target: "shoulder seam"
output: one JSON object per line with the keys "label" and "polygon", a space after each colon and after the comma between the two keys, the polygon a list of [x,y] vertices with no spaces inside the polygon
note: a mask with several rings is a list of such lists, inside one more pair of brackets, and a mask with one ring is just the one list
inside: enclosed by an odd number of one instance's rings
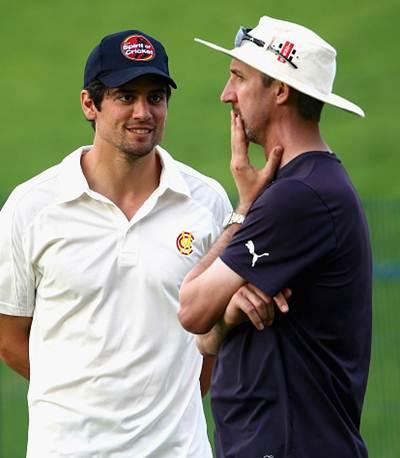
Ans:
{"label": "shoulder seam", "polygon": [[180,173],[193,177],[197,179],[215,191],[222,196],[226,192],[222,186],[218,181],[199,172],[187,165],[179,161],[175,161],[177,162]]}
{"label": "shoulder seam", "polygon": [[[21,192],[21,195],[19,195],[15,202],[14,212],[16,209],[16,207],[23,198],[30,192],[35,188],[50,180],[56,178],[59,172],[55,170],[54,169],[50,175],[51,176],[46,176],[39,180],[39,176],[34,177],[20,184],[19,187],[26,187],[25,192]],[[38,179],[38,181],[32,182],[36,179],[34,178]],[[55,168],[58,166],[56,165],[51,168]]]}

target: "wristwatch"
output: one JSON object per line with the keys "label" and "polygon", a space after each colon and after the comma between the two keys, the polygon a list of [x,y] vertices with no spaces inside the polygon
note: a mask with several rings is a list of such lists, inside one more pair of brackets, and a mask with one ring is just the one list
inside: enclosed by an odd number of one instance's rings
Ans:
{"label": "wristwatch", "polygon": [[225,229],[229,226],[233,224],[243,224],[244,220],[245,220],[245,216],[234,211],[233,211],[225,216],[223,223],[223,229]]}

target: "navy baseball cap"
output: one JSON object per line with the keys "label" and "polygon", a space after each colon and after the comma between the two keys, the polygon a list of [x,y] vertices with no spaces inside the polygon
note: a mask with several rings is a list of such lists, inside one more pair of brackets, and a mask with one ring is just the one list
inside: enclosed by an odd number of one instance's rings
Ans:
{"label": "navy baseball cap", "polygon": [[93,80],[97,79],[107,86],[112,88],[120,86],[140,76],[149,74],[158,75],[166,79],[173,88],[177,87],[173,79],[170,77],[168,65],[168,57],[162,44],[152,37],[138,30],[128,30],[105,36],[101,41],[93,50],[90,54],[86,63],[84,74],[84,88]]}

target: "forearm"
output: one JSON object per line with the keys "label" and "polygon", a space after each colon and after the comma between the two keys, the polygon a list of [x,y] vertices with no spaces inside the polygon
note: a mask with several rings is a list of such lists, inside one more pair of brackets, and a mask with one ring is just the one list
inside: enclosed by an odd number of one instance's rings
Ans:
{"label": "forearm", "polygon": [[266,325],[268,326],[272,325],[275,315],[275,309],[276,305],[284,314],[288,311],[287,299],[291,296],[291,291],[286,288],[281,292],[279,292],[273,299],[263,291],[251,284],[247,283],[237,290],[231,299],[223,314],[218,320],[210,331],[204,334],[198,335],[196,341],[199,351],[204,355],[216,355],[218,352],[223,341],[232,329],[244,322],[251,322],[257,330],[262,331]]}
{"label": "forearm", "polygon": [[16,372],[24,377],[29,380],[30,374],[29,351],[29,342],[28,338],[24,339],[21,339],[13,343],[12,349],[9,347],[0,347],[0,357],[4,362],[7,365]]}
{"label": "forearm", "polygon": [[191,332],[198,334],[203,334],[209,331],[223,313],[233,294],[245,281],[218,258],[226,246],[232,239],[234,235],[241,226],[238,224],[233,224],[226,229],[204,257],[200,261],[186,276],[181,286],[180,293],[180,309],[178,313],[179,320],[184,328]]}
{"label": "forearm", "polygon": [[224,230],[224,231],[217,240],[211,247],[207,254],[202,258],[186,276],[183,283],[187,286],[191,281],[195,279],[205,271],[220,255],[223,251],[225,247],[229,244],[235,234],[240,228],[240,224],[233,224]]}
{"label": "forearm", "polygon": [[196,343],[199,350],[204,356],[215,356],[218,352],[223,341],[231,329],[225,325],[224,321],[222,316],[209,332],[205,334],[197,335],[196,339]]}
{"label": "forearm", "polygon": [[0,314],[0,359],[12,369],[27,379],[29,379],[30,374],[29,351],[29,338],[32,319],[31,317],[22,317]]}
{"label": "forearm", "polygon": [[201,394],[203,398],[207,393],[209,389],[211,380],[212,371],[214,363],[215,358],[213,356],[207,355],[203,355],[203,361],[202,370],[200,376],[200,382]]}

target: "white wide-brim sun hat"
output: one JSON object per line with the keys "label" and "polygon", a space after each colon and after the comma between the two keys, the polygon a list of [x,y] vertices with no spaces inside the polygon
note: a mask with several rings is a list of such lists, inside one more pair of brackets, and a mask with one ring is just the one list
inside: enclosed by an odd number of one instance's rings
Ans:
{"label": "white wide-brim sun hat", "polygon": [[[264,73],[273,78],[283,82],[303,93],[329,104],[358,115],[364,117],[364,111],[358,106],[344,98],[332,93],[336,70],[336,50],[329,44],[312,31],[300,25],[272,18],[267,16],[263,16],[256,27],[248,32],[246,37],[232,49],[227,49],[213,43],[197,38],[195,41],[228,55]],[[254,37],[256,42],[250,41]]]}

